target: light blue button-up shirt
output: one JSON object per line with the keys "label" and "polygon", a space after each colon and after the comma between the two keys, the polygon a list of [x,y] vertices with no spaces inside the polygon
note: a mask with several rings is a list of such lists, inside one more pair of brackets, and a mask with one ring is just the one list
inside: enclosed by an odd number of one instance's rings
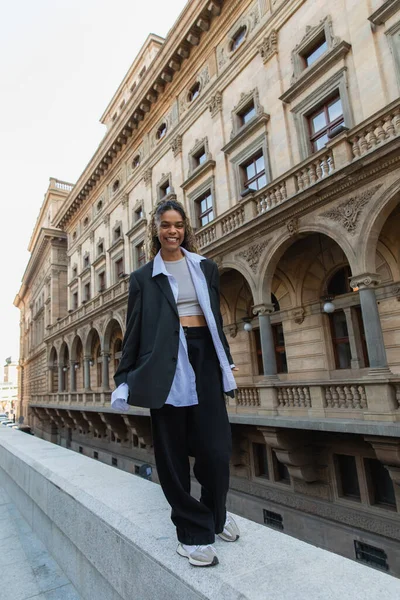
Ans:
{"label": "light blue button-up shirt", "polygon": [[[209,293],[206,279],[200,265],[204,257],[181,248],[186,258],[189,270],[196,292],[199,304],[202,310],[209,329],[220,365],[222,373],[223,387],[224,391],[229,391],[237,387],[232,371],[233,365],[229,364],[224,348],[220,339],[214,315],[211,308]],[[190,406],[198,404],[195,374],[189,360],[186,338],[182,326],[180,326],[178,357],[175,375],[166,403],[177,407],[182,406]],[[178,285],[175,279],[167,270],[160,251],[154,259],[152,277],[163,274],[168,278],[176,303],[178,299]],[[111,400],[112,408],[119,411],[129,411],[128,399],[129,389],[127,383],[123,383],[112,393]]]}

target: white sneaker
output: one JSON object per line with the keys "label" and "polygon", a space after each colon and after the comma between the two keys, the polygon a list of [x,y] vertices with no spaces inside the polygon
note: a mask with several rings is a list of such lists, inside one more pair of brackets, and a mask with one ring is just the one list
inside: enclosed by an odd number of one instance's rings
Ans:
{"label": "white sneaker", "polygon": [[191,565],[196,566],[202,567],[213,566],[217,565],[219,562],[215,549],[212,545],[196,545],[198,546],[185,545],[180,543],[177,548],[177,552],[180,556],[188,558]]}
{"label": "white sneaker", "polygon": [[226,521],[224,527],[224,531],[217,535],[223,540],[230,542],[234,542],[238,540],[240,536],[240,532],[238,527],[236,523],[231,515],[227,514]]}

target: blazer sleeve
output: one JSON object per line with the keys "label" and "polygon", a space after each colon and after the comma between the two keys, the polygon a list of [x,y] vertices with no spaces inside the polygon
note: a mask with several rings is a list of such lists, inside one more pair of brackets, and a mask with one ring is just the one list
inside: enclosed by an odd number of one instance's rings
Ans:
{"label": "blazer sleeve", "polygon": [[141,289],[133,272],[130,277],[126,325],[126,329],[123,341],[121,359],[118,367],[114,375],[114,380],[117,387],[122,383],[126,383],[128,372],[134,368],[137,358],[139,349],[140,341],[141,313]]}
{"label": "blazer sleeve", "polygon": [[225,333],[223,329],[223,323],[222,316],[220,310],[220,280],[218,268],[214,262],[214,267],[211,280],[211,285],[217,293],[218,303],[218,318],[222,337],[221,341],[227,356],[229,364],[232,365],[234,364],[233,358],[232,358],[229,345]]}

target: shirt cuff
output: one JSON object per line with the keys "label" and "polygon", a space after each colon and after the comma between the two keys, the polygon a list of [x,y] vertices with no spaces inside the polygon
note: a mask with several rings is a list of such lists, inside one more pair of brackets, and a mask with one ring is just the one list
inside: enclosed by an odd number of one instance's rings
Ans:
{"label": "shirt cuff", "polygon": [[129,410],[130,406],[127,403],[129,392],[129,388],[126,383],[122,383],[114,390],[111,396],[111,406],[113,410],[121,411],[125,412]]}
{"label": "shirt cuff", "polygon": [[230,367],[231,369],[236,368],[236,365],[235,364],[231,364]]}

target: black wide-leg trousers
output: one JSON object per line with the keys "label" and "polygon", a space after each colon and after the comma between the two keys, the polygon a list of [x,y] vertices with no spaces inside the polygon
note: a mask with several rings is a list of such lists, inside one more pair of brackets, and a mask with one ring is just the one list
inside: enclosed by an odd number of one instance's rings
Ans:
{"label": "black wide-leg trousers", "polygon": [[[226,515],[226,498],[229,486],[229,464],[232,446],[231,437],[231,430],[223,394],[221,370],[208,327],[185,328],[190,362],[195,372],[199,405],[184,407],[176,407],[166,404],[162,408],[151,410],[154,449],[158,476],[164,493],[172,509],[171,518],[176,527],[178,539],[181,543],[189,545],[205,545],[214,543],[215,534],[223,531]],[[195,457],[193,472],[201,487],[200,502],[190,495],[190,472],[189,455]]]}

